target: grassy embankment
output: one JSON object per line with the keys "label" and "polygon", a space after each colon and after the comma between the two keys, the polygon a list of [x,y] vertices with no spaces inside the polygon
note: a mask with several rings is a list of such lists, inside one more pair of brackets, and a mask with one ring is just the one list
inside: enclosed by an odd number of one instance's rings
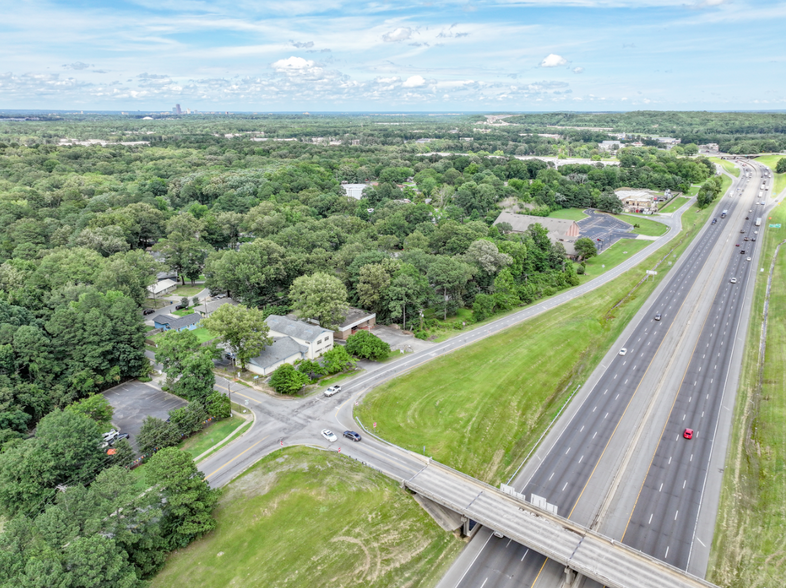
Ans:
{"label": "grassy embankment", "polygon": [[[670,213],[674,212],[684,205],[689,199],[685,197],[675,197],[665,206],[658,211],[665,213]],[[690,195],[692,196],[696,194],[695,193]],[[697,187],[696,193],[698,189]]]}
{"label": "grassy embankment", "polygon": [[718,164],[727,172],[737,177],[741,176],[740,175],[740,170],[733,162],[719,158],[715,157],[711,157],[708,159],[714,163]]}
{"label": "grassy embankment", "polygon": [[773,172],[774,186],[773,191],[771,196],[776,196],[786,188],[786,173],[778,174],[774,172],[775,169],[778,162],[781,158],[786,158],[786,155],[768,155],[754,159],[756,161],[769,167]]}
{"label": "grassy embankment", "polygon": [[153,588],[249,586],[279,587],[284,586],[430,587],[437,582],[464,543],[437,526],[429,516],[396,482],[343,456],[306,448],[291,447],[266,457],[226,487],[215,513],[218,528],[202,539],[170,556],[164,569],[152,581]]}
{"label": "grassy embankment", "polygon": [[[668,274],[670,266],[662,263],[657,277],[644,283],[629,297],[631,290],[668,250],[661,250],[610,283],[579,298],[496,335],[437,359],[379,387],[365,397],[356,413],[364,423],[377,422],[377,434],[406,448],[421,451],[425,444],[427,453],[439,461],[493,484],[507,480],[579,383],[584,382],[606,352],[660,281]],[[694,206],[683,215],[683,232],[672,244],[675,256],[681,254],[710,215],[712,208],[700,212]]]}
{"label": "grassy embankment", "polygon": [[634,225],[638,224],[640,226],[634,228],[631,232],[638,234],[649,236],[660,236],[665,234],[668,230],[668,226],[662,223],[640,216],[628,214],[615,215],[624,221]]}
{"label": "grassy embankment", "polygon": [[760,390],[759,383],[761,326],[768,274],[776,245],[786,238],[786,205],[780,205],[769,215],[772,219],[762,225],[782,223],[783,229],[764,228],[763,248],[759,266],[764,272],[756,272],[756,284],[735,409],[730,447],[726,459],[721,497],[707,578],[723,587],[736,588],[786,586],[786,386],[786,287],[786,245],[782,246],[776,262],[770,299],[766,351]]}

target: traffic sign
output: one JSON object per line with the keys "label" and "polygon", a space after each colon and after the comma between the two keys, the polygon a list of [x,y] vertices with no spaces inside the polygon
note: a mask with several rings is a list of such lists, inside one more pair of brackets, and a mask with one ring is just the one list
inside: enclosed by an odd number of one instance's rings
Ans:
{"label": "traffic sign", "polygon": [[377,425],[377,424],[375,421],[373,424],[373,428],[375,429]]}
{"label": "traffic sign", "polygon": [[779,223],[777,224],[769,224],[769,228],[781,228],[781,224]]}

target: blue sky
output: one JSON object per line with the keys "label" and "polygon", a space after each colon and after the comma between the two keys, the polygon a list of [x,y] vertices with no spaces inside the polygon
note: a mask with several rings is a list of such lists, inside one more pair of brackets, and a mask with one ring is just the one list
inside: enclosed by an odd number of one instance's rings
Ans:
{"label": "blue sky", "polygon": [[181,0],[93,1],[0,0],[0,108],[168,110],[176,103],[201,110],[284,111],[506,111],[674,109],[785,109],[786,103],[786,3],[767,0],[458,0],[347,2],[342,0],[218,1]]}

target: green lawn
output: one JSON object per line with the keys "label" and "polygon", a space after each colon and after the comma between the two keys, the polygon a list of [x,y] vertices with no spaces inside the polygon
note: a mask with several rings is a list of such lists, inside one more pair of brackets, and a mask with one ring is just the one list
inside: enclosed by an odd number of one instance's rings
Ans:
{"label": "green lawn", "polygon": [[[731,588],[786,586],[786,566],[783,559],[786,546],[786,387],[786,321],[786,245],[781,248],[776,264],[770,301],[766,351],[761,392],[758,391],[759,374],[761,322],[767,279],[775,246],[786,237],[786,229],[765,229],[762,255],[758,269],[763,267],[765,272],[756,272],[757,280],[735,409],[730,447],[726,459],[723,484],[707,578],[714,583]],[[773,223],[780,223],[786,228],[786,206],[780,204],[771,214]]]}
{"label": "green lawn", "polygon": [[[669,213],[674,212],[684,205],[689,199],[685,197],[674,197],[666,206],[659,210],[659,212]],[[692,196],[696,194],[691,194]]]}
{"label": "green lawn", "polygon": [[220,588],[235,586],[275,588],[289,586],[386,587],[390,588],[432,586],[438,581],[464,544],[451,533],[444,532],[398,483],[340,454],[299,447],[291,447],[274,453],[260,461],[226,487],[215,512],[218,527],[204,538],[170,555],[165,567],[152,581],[153,588]]}
{"label": "green lawn", "polygon": [[578,221],[588,217],[584,213],[582,209],[574,208],[570,209],[563,209],[551,212],[549,215],[550,218],[554,218],[572,220]]}
{"label": "green lawn", "polygon": [[632,232],[638,234],[649,236],[660,236],[665,234],[668,230],[668,226],[664,224],[647,218],[643,216],[623,214],[617,215],[616,216],[621,219],[632,224],[639,224],[638,228],[634,228]]}
{"label": "green lawn", "polygon": [[[216,335],[204,328],[203,326],[192,331],[196,335],[198,343],[203,343],[212,340],[216,338]],[[167,332],[161,332],[149,338],[154,341],[163,336]]]}
{"label": "green lawn", "polygon": [[583,283],[600,275],[611,269],[620,263],[628,259],[652,243],[652,241],[640,239],[621,239],[609,247],[604,249],[602,253],[586,261],[585,274],[580,276],[581,282]]}
{"label": "green lawn", "polygon": [[721,165],[721,167],[729,173],[737,177],[741,176],[740,175],[740,170],[733,162],[719,158],[715,157],[710,157],[709,160],[717,164]]}
{"label": "green lawn", "polygon": [[183,296],[191,298],[206,288],[203,283],[194,285],[179,286],[172,292],[172,296]]}
{"label": "green lawn", "polygon": [[176,310],[171,313],[175,315],[178,316],[186,316],[194,313],[194,311],[190,309],[183,309],[179,310]]}
{"label": "green lawn", "polygon": [[[493,484],[507,480],[576,386],[586,379],[632,317],[670,269],[665,263],[658,268],[658,276],[646,282],[617,308],[612,310],[668,251],[658,251],[638,266],[603,287],[496,335],[437,359],[381,386],[365,396],[356,412],[365,424],[377,421],[377,433],[386,439],[409,449],[421,452],[425,444],[426,453],[439,461]],[[683,216],[683,233],[673,244],[675,256],[682,252],[714,209],[696,211],[693,206],[690,213]]]}
{"label": "green lawn", "polygon": [[231,416],[230,418],[224,419],[213,423],[198,433],[188,438],[179,445],[180,449],[191,454],[194,459],[206,451],[211,447],[225,438],[237,428],[247,422],[240,416]]}

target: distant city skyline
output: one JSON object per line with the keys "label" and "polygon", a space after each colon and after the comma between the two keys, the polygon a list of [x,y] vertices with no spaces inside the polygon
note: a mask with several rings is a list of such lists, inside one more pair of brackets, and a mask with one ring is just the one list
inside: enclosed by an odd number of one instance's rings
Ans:
{"label": "distant city skyline", "polygon": [[4,16],[0,26],[0,109],[171,111],[179,103],[183,113],[198,111],[539,111],[692,110],[778,110],[786,107],[786,47],[782,37],[786,3],[773,1],[709,0],[530,0],[399,2],[355,4],[341,0],[294,0],[280,3],[173,1],[68,2],[30,0],[20,3],[0,0]]}

